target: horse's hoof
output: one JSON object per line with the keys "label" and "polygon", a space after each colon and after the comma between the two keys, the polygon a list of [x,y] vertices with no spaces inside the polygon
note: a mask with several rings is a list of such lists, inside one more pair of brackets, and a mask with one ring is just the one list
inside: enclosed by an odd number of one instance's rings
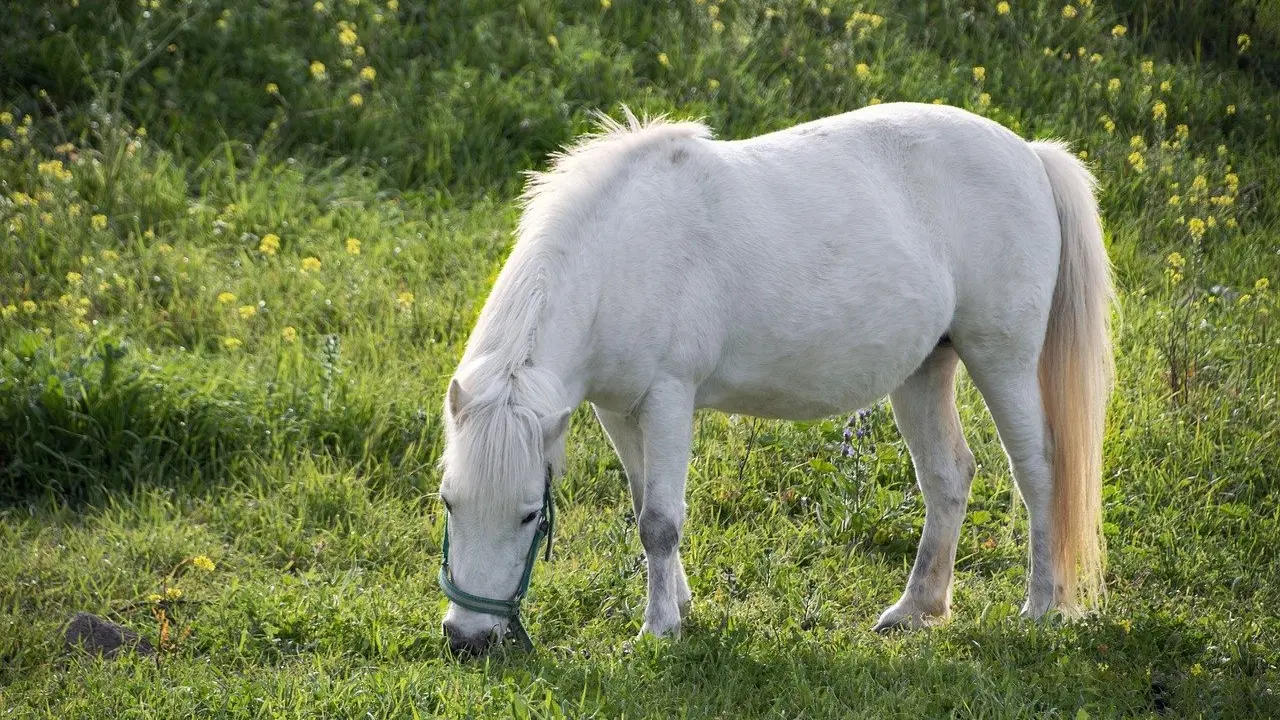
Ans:
{"label": "horse's hoof", "polygon": [[678,603],[678,609],[680,618],[683,619],[687,617],[691,609],[692,603],[691,597]]}
{"label": "horse's hoof", "polygon": [[934,615],[910,607],[897,604],[884,611],[877,622],[873,627],[873,631],[882,634],[897,630],[914,630],[937,625],[945,621],[949,613]]}
{"label": "horse's hoof", "polygon": [[679,622],[662,627],[646,622],[642,627],[637,640],[647,637],[645,636],[660,638],[678,640],[681,634],[681,626]]}

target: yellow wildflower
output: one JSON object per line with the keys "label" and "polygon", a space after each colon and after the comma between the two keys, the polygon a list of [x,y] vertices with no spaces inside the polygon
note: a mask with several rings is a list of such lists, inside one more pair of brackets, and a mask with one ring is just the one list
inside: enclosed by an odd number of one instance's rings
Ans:
{"label": "yellow wildflower", "polygon": [[1140,135],[1135,135],[1131,137],[1131,139],[1129,144],[1132,150],[1142,150],[1146,148],[1146,140]]}
{"label": "yellow wildflower", "polygon": [[235,350],[240,348],[243,344],[240,339],[232,337],[227,337],[223,339],[223,346],[229,350]]}
{"label": "yellow wildflower", "polygon": [[1128,161],[1135,171],[1140,173],[1145,171],[1146,166],[1144,157],[1139,152],[1135,151],[1128,156]]}
{"label": "yellow wildflower", "polygon": [[156,593],[152,593],[147,596],[148,602],[157,603],[163,599],[161,595]]}
{"label": "yellow wildflower", "polygon": [[1192,192],[1203,191],[1207,190],[1207,178],[1203,175],[1197,175],[1194,179],[1192,185]]}
{"label": "yellow wildflower", "polygon": [[0,308],[0,317],[7,318],[12,316],[17,313],[17,309],[16,305],[10,304]]}
{"label": "yellow wildflower", "polygon": [[1189,134],[1189,129],[1188,125],[1184,124],[1178,124],[1175,129],[1175,133],[1179,139],[1184,140],[1188,138]]}
{"label": "yellow wildflower", "polygon": [[1089,58],[1090,62],[1094,64],[1100,63],[1103,58],[1102,54],[1097,53],[1093,53]]}
{"label": "yellow wildflower", "polygon": [[297,337],[297,332],[295,328],[291,326],[287,326],[282,331],[281,335],[283,340],[290,343],[294,342]]}
{"label": "yellow wildflower", "polygon": [[360,70],[360,77],[366,81],[373,81],[376,77],[376,69],[371,66],[366,66]]}
{"label": "yellow wildflower", "polygon": [[1236,106],[1233,104],[1228,104],[1225,111],[1227,115],[1236,115]]}
{"label": "yellow wildflower", "polygon": [[1180,195],[1175,194],[1169,197],[1168,204],[1175,207],[1180,206],[1182,202],[1182,199]]}
{"label": "yellow wildflower", "polygon": [[872,97],[868,102],[869,105],[877,105],[882,103],[881,99],[877,97]]}
{"label": "yellow wildflower", "polygon": [[996,7],[996,11],[998,15],[1007,15],[1010,11],[1010,6],[1008,2],[1002,0],[1002,1],[997,3]]}
{"label": "yellow wildflower", "polygon": [[314,12],[319,13],[323,13],[325,10],[325,6],[323,2],[317,2],[313,3],[313,8]]}
{"label": "yellow wildflower", "polygon": [[1208,228],[1214,228],[1217,224],[1217,220],[1215,216],[1210,215],[1206,218],[1205,223]]}
{"label": "yellow wildflower", "polygon": [[1254,287],[1255,292],[1261,293],[1266,290],[1269,286],[1269,279],[1266,277],[1261,277],[1256,280]]}
{"label": "yellow wildflower", "polygon": [[1225,221],[1225,225],[1229,228],[1233,228],[1232,229],[1236,228],[1238,224],[1236,219],[1233,217],[1229,218]]}
{"label": "yellow wildflower", "polygon": [[972,75],[975,82],[981,82],[985,80],[986,74],[985,66],[975,66],[972,70]]}
{"label": "yellow wildflower", "polygon": [[265,85],[265,91],[269,94],[275,95],[279,93],[279,87],[276,83],[272,82]]}
{"label": "yellow wildflower", "polygon": [[353,46],[357,43],[358,38],[352,26],[348,25],[344,25],[339,32],[339,42],[343,45],[348,47]]}
{"label": "yellow wildflower", "polygon": [[217,296],[217,302],[221,304],[228,304],[233,302],[236,300],[236,296],[229,292],[224,291]]}
{"label": "yellow wildflower", "polygon": [[312,76],[318,80],[323,80],[326,76],[326,67],[321,61],[314,61],[310,63],[309,69]]}
{"label": "yellow wildflower", "polygon": [[858,63],[855,67],[855,75],[859,78],[866,79],[871,73],[869,65],[865,63]]}
{"label": "yellow wildflower", "polygon": [[12,150],[14,146],[13,141],[7,138],[3,138],[5,139],[0,140],[0,151],[8,152]]}
{"label": "yellow wildflower", "polygon": [[600,0],[602,10],[607,10],[611,8],[611,0]]}
{"label": "yellow wildflower", "polygon": [[269,233],[262,238],[258,250],[267,255],[275,255],[280,245],[280,240],[279,236],[273,233]]}
{"label": "yellow wildflower", "polygon": [[1190,674],[1193,676],[1200,676],[1203,672],[1203,668],[1200,663],[1196,663],[1190,667]]}
{"label": "yellow wildflower", "polygon": [[1143,74],[1148,76],[1153,74],[1154,70],[1154,64],[1152,60],[1147,60],[1142,62],[1140,66]]}
{"label": "yellow wildflower", "polygon": [[666,53],[659,53],[657,57],[659,64],[666,68],[670,68],[671,64],[669,58]]}
{"label": "yellow wildflower", "polygon": [[242,319],[247,319],[253,317],[256,313],[256,307],[252,305],[243,305],[237,310]]}
{"label": "yellow wildflower", "polygon": [[183,592],[180,588],[174,587],[168,587],[165,592],[166,599],[172,600],[176,600],[182,596]]}
{"label": "yellow wildflower", "polygon": [[415,298],[412,292],[400,292],[397,297],[397,304],[401,310],[408,311],[413,305]]}
{"label": "yellow wildflower", "polygon": [[1205,221],[1197,217],[1193,217],[1188,220],[1187,223],[1188,230],[1192,237],[1197,240],[1203,237],[1206,227]]}
{"label": "yellow wildflower", "polygon": [[109,249],[105,249],[101,251],[100,255],[103,260],[108,262],[112,262],[118,259],[119,255],[114,251]]}
{"label": "yellow wildflower", "polygon": [[1169,92],[1172,88],[1172,82],[1168,80],[1161,82],[1159,87],[1162,92]]}
{"label": "yellow wildflower", "polygon": [[360,93],[354,93],[349,96],[348,100],[348,104],[354,107],[362,107],[364,100]]}
{"label": "yellow wildflower", "polygon": [[24,300],[21,305],[24,312],[28,314],[33,314],[37,311],[38,307],[37,303],[31,300]]}
{"label": "yellow wildflower", "polygon": [[1153,106],[1152,112],[1154,120],[1164,120],[1167,116],[1167,105],[1163,102],[1156,102]]}
{"label": "yellow wildflower", "polygon": [[0,112],[0,125],[8,126],[13,124],[13,117],[11,113],[7,111],[3,111],[5,112]]}
{"label": "yellow wildflower", "polygon": [[1111,33],[1114,38],[1120,38],[1124,37],[1127,32],[1127,27],[1123,25],[1117,24],[1112,28]]}
{"label": "yellow wildflower", "polygon": [[1077,16],[1078,12],[1074,6],[1068,4],[1063,7],[1061,11],[1062,17],[1066,19],[1072,19]]}
{"label": "yellow wildflower", "polygon": [[345,242],[346,251],[352,255],[359,255],[361,248],[361,241],[353,237],[348,237]]}
{"label": "yellow wildflower", "polygon": [[1121,88],[1121,83],[1120,79],[1116,78],[1111,78],[1108,82],[1107,87],[1109,91],[1114,93],[1119,91]]}
{"label": "yellow wildflower", "polygon": [[1247,34],[1240,34],[1237,38],[1238,49],[1240,53],[1244,53],[1249,47],[1251,43],[1251,37]]}
{"label": "yellow wildflower", "polygon": [[96,214],[91,217],[90,223],[93,229],[101,231],[107,227],[107,217],[102,214]]}
{"label": "yellow wildflower", "polygon": [[985,106],[989,105],[991,101],[991,97],[989,93],[981,93],[978,98],[978,102],[980,106]]}
{"label": "yellow wildflower", "polygon": [[211,559],[204,555],[197,555],[191,559],[191,564],[198,569],[207,572],[213,571],[215,568],[215,564]]}
{"label": "yellow wildflower", "polygon": [[301,267],[301,271],[305,273],[318,270],[321,268],[321,261],[317,258],[313,256],[308,256],[302,260]]}
{"label": "yellow wildflower", "polygon": [[715,78],[710,78],[707,82],[707,86],[709,90],[713,91],[717,90],[720,86],[720,82]]}
{"label": "yellow wildflower", "polygon": [[82,281],[83,277],[80,273],[74,272],[68,272],[66,275],[66,281],[70,284],[78,284]]}
{"label": "yellow wildflower", "polygon": [[388,9],[393,12],[397,11],[399,7],[399,3],[398,0],[388,0],[386,4]]}

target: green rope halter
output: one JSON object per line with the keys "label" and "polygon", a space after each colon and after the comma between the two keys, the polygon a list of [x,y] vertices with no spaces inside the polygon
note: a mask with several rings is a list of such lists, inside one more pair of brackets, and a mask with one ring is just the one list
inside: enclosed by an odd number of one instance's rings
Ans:
{"label": "green rope halter", "polygon": [[550,562],[552,546],[551,538],[554,527],[555,511],[551,487],[552,469],[548,467],[540,520],[529,550],[520,584],[514,596],[507,600],[488,598],[465,592],[453,583],[449,569],[449,536],[447,515],[442,547],[442,560],[438,583],[445,595],[453,602],[470,611],[508,618],[508,636],[515,638],[526,652],[533,650],[533,644],[520,618],[521,603],[529,588],[533,570],[542,541],[546,539],[545,559]]}

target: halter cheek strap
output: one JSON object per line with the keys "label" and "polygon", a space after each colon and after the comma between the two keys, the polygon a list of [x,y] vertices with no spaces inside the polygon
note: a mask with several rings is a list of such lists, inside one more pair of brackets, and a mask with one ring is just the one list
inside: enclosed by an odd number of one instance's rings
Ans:
{"label": "halter cheek strap", "polygon": [[449,536],[447,515],[442,547],[442,563],[438,578],[439,587],[451,601],[464,608],[475,612],[508,618],[508,635],[517,641],[525,651],[533,651],[533,644],[520,619],[520,609],[521,603],[529,588],[533,571],[541,544],[546,538],[545,559],[550,562],[555,515],[554,502],[551,488],[552,470],[548,465],[542,507],[538,526],[528,552],[520,584],[514,596],[506,600],[483,597],[466,592],[453,583],[449,566]]}

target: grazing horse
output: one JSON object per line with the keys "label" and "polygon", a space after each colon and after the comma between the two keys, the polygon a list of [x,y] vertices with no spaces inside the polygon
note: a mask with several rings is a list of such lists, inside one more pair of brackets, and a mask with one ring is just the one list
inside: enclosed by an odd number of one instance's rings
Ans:
{"label": "grazing horse", "polygon": [[917,556],[902,598],[882,613],[875,629],[925,626],[949,617],[955,553],[975,466],[958,418],[953,381],[961,359],[989,407],[1030,518],[1030,575],[1023,616],[1036,619],[1051,609],[1077,610],[1101,595],[1101,442],[1112,373],[1109,322],[1112,284],[1090,172],[1059,142],[1027,142],[995,122],[953,107],[897,102],[873,106],[745,140],[717,141],[700,122],[611,122],[556,158],[550,171],[531,175],[515,245],[478,319],[444,401],[445,435],[440,493],[448,511],[441,584],[452,601],[442,625],[454,648],[480,652],[511,631],[525,636],[517,612],[552,511],[551,477],[562,469],[569,416],[583,400],[591,402],[625,469],[647,563],[648,597],[641,634],[677,635],[692,598],[679,554],[694,411],[698,408],[787,420],[817,419],[869,405],[887,394],[922,490],[927,515]]}

